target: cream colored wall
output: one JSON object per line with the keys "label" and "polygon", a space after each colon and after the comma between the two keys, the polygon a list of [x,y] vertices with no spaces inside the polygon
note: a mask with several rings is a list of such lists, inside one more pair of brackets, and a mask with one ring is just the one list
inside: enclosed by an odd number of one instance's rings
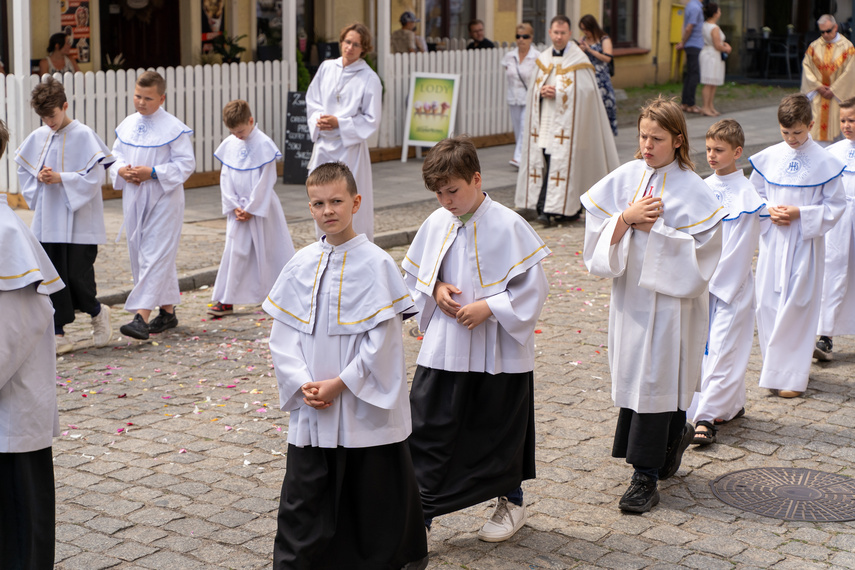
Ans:
{"label": "cream colored wall", "polygon": [[371,27],[371,22],[367,22],[369,14],[364,2],[356,0],[315,0],[315,32],[318,37],[328,41],[338,41],[340,30],[346,26],[358,21],[365,23]]}
{"label": "cream colored wall", "polygon": [[51,34],[60,30],[51,30],[50,17],[50,3],[58,4],[58,0],[31,0],[30,4],[31,18],[31,59],[38,59],[46,57],[46,49]]}
{"label": "cream colored wall", "polygon": [[512,45],[515,41],[516,27],[518,23],[517,4],[516,0],[494,0],[494,6],[493,13],[494,21],[493,23],[494,35],[491,39],[497,42],[506,42]]}

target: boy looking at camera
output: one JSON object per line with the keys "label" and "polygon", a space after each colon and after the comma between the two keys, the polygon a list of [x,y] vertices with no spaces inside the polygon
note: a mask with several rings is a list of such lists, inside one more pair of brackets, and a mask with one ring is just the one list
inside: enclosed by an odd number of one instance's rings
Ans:
{"label": "boy looking at camera", "polygon": [[[149,333],[158,333],[176,326],[175,306],[180,300],[176,263],[184,210],[184,183],[195,168],[195,156],[190,137],[193,131],[185,124],[162,108],[165,98],[166,83],[161,75],[153,71],[145,71],[137,79],[133,99],[137,112],[129,116],[117,127],[113,153],[116,159],[111,175],[114,188],[123,192],[123,213],[134,286],[125,304],[125,310],[136,313],[133,320],[119,328],[122,335],[141,340],[149,339]],[[159,306],[160,314],[149,322],[151,311]]]}

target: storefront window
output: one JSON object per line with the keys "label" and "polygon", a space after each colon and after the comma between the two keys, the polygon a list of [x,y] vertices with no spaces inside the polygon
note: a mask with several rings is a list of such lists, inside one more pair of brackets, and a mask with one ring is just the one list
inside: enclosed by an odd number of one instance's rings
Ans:
{"label": "storefront window", "polygon": [[603,4],[603,29],[611,38],[615,47],[636,47],[638,43],[637,29],[638,25],[638,0],[605,0]]}
{"label": "storefront window", "polygon": [[424,28],[426,37],[469,38],[468,24],[471,19],[475,18],[475,11],[474,0],[426,0]]}

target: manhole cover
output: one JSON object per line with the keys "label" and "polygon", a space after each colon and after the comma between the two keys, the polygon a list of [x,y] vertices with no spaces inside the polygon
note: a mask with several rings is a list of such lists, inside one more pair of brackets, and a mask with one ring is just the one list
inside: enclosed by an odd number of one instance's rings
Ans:
{"label": "manhole cover", "polygon": [[731,506],[768,517],[792,521],[835,522],[855,520],[855,479],[834,474],[803,468],[758,468],[738,471],[720,476],[709,484],[716,497]]}

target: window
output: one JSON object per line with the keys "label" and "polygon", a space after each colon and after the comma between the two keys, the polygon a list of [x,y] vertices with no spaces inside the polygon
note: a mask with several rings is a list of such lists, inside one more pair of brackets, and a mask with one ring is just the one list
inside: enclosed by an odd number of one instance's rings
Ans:
{"label": "window", "polygon": [[603,29],[611,38],[615,48],[638,47],[638,0],[603,0]]}
{"label": "window", "polygon": [[425,6],[424,36],[430,37],[469,38],[468,25],[469,21],[475,17],[475,0],[427,0]]}

